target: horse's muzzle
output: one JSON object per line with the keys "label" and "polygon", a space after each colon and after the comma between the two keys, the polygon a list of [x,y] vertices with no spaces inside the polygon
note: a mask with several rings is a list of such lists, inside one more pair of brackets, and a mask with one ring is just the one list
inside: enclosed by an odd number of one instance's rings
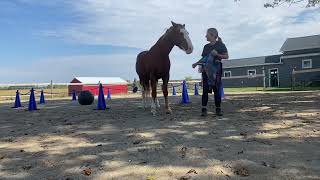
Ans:
{"label": "horse's muzzle", "polygon": [[193,51],[193,46],[192,46],[188,48],[189,49],[185,51],[187,55],[188,54],[191,54]]}

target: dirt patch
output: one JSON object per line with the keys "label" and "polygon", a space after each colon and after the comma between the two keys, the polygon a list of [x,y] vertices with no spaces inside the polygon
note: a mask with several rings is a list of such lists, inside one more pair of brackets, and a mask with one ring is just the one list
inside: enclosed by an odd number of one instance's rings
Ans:
{"label": "dirt patch", "polygon": [[[228,94],[227,98],[223,104],[224,116],[219,118],[214,115],[214,107],[210,105],[208,117],[200,117],[201,101],[201,96],[190,96],[191,103],[186,105],[179,104],[181,97],[169,97],[173,113],[172,115],[166,115],[163,109],[158,110],[158,116],[153,117],[149,111],[145,111],[139,98],[121,98],[107,101],[109,109],[105,111],[95,111],[96,104],[89,106],[82,106],[68,100],[56,101],[50,101],[45,105],[39,105],[39,111],[33,112],[26,111],[26,103],[22,109],[11,109],[12,104],[2,104],[0,108],[0,179],[119,179],[123,180],[148,179],[237,179],[241,178],[250,179],[291,179],[320,179],[320,92],[301,93],[257,94]],[[213,104],[212,96],[209,104]]]}

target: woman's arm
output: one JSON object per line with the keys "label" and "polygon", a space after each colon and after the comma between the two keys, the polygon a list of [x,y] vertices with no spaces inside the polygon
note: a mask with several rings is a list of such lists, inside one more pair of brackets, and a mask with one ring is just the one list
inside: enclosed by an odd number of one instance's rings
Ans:
{"label": "woman's arm", "polygon": [[204,63],[204,57],[202,58],[198,61],[193,64],[192,65],[193,69],[194,68],[198,65],[200,65]]}
{"label": "woman's arm", "polygon": [[211,51],[211,54],[218,58],[220,61],[224,59],[228,59],[229,57],[228,52],[227,52],[220,54],[219,54],[215,49]]}
{"label": "woman's arm", "polygon": [[225,59],[225,60],[229,59],[229,56],[227,52],[222,54],[217,54],[217,57],[222,60]]}

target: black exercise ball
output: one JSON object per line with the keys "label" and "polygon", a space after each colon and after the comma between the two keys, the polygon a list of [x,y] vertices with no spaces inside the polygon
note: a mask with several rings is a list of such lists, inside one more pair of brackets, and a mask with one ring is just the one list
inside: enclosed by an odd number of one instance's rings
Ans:
{"label": "black exercise ball", "polygon": [[94,101],[94,95],[89,91],[81,91],[78,97],[78,100],[79,104],[84,105],[91,105]]}
{"label": "black exercise ball", "polygon": [[136,93],[138,91],[138,87],[134,87],[132,91],[134,92],[132,93]]}

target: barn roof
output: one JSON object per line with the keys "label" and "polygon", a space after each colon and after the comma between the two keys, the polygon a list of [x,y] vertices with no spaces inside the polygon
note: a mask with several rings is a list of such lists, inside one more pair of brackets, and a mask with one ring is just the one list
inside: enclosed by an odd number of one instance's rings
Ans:
{"label": "barn roof", "polygon": [[234,59],[230,60],[222,61],[223,63],[223,67],[226,68],[246,67],[251,66],[258,66],[272,64],[281,62],[280,61],[280,56],[282,55],[273,55],[269,56],[265,56],[253,57],[248,58]]}
{"label": "barn roof", "polygon": [[311,49],[320,48],[320,35],[314,35],[312,36],[299,37],[291,38],[286,39],[286,40],[282,46],[280,50],[281,52],[292,51],[300,50]]}
{"label": "barn roof", "polygon": [[257,65],[261,65],[265,63],[265,56],[261,56],[259,57],[244,58],[240,59],[235,59],[223,61],[223,67],[226,68],[242,67],[249,66]]}
{"label": "barn roof", "polygon": [[76,77],[73,79],[75,79],[82,83],[87,84],[98,84],[99,82],[103,84],[128,84],[128,82],[123,79],[119,77]]}

